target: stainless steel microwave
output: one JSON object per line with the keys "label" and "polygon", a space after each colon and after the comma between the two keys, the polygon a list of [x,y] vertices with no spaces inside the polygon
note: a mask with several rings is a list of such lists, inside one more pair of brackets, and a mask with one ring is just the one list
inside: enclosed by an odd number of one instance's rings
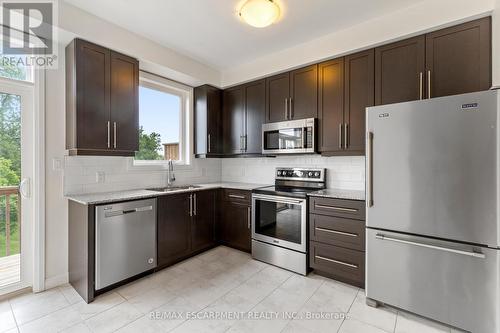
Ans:
{"label": "stainless steel microwave", "polygon": [[297,154],[316,153],[316,132],[317,122],[315,118],[309,118],[298,120],[288,121],[273,123],[267,123],[262,125],[262,154]]}

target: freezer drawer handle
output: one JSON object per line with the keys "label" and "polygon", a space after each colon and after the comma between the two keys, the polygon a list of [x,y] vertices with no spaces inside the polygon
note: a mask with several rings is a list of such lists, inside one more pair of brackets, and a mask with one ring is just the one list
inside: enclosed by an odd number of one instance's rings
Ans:
{"label": "freezer drawer handle", "polygon": [[127,210],[123,210],[107,212],[105,213],[105,217],[111,217],[123,215],[132,213],[148,211],[152,210],[154,208],[151,206],[143,206],[145,207],[141,207],[133,209]]}
{"label": "freezer drawer handle", "polygon": [[353,233],[345,232],[334,230],[318,227],[314,228],[319,231],[331,233],[336,234],[353,237],[358,237],[358,234]]}
{"label": "freezer drawer handle", "polygon": [[346,266],[353,268],[358,268],[358,265],[347,263],[345,262],[332,259],[321,256],[316,255],[315,258],[327,261],[338,264]]}
{"label": "freezer drawer handle", "polygon": [[385,240],[400,243],[418,246],[442,251],[448,252],[465,255],[478,258],[482,258],[482,259],[486,258],[485,254],[477,252],[472,252],[454,249],[439,246],[422,243],[404,240],[385,236],[386,235],[380,234],[376,234],[375,238],[382,240]]}
{"label": "freezer drawer handle", "polygon": [[349,212],[356,212],[359,210],[351,208],[347,208],[331,206],[323,205],[319,204],[315,204],[315,206],[316,208],[327,209],[342,211]]}

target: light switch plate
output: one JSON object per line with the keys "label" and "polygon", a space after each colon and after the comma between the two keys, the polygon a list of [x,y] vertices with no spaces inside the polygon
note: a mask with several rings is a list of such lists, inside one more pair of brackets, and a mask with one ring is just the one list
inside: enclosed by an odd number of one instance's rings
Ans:
{"label": "light switch plate", "polygon": [[53,158],[53,170],[56,171],[61,171],[62,169],[62,160],[59,158]]}

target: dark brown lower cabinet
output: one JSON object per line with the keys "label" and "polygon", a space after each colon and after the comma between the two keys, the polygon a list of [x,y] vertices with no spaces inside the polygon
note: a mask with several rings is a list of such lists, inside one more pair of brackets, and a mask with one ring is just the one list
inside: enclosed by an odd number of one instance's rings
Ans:
{"label": "dark brown lower cabinet", "polygon": [[309,253],[310,267],[314,269],[317,274],[322,275],[347,283],[363,288],[365,283],[365,226],[364,201],[311,197],[309,201],[310,210],[309,221],[309,230],[310,246]]}
{"label": "dark brown lower cabinet", "polygon": [[226,191],[221,204],[221,211],[219,225],[219,239],[222,244],[244,251],[249,252],[251,251],[251,207],[250,202],[243,199],[251,194],[242,194],[247,191],[244,191],[240,194],[234,191],[230,192]]}
{"label": "dark brown lower cabinet", "polygon": [[158,266],[161,268],[170,265],[196,253],[202,250],[210,248],[216,244],[215,233],[215,210],[216,204],[215,195],[216,191],[211,190],[177,194],[162,196],[158,197],[158,215],[157,224],[158,246]]}

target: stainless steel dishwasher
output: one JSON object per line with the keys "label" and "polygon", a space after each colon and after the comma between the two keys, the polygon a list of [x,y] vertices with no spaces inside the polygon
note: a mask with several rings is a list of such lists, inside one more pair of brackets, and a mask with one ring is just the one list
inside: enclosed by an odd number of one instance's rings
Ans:
{"label": "stainless steel dishwasher", "polygon": [[101,289],[154,268],[157,266],[156,245],[156,199],[146,199],[114,204],[96,206],[95,256],[95,290]]}

